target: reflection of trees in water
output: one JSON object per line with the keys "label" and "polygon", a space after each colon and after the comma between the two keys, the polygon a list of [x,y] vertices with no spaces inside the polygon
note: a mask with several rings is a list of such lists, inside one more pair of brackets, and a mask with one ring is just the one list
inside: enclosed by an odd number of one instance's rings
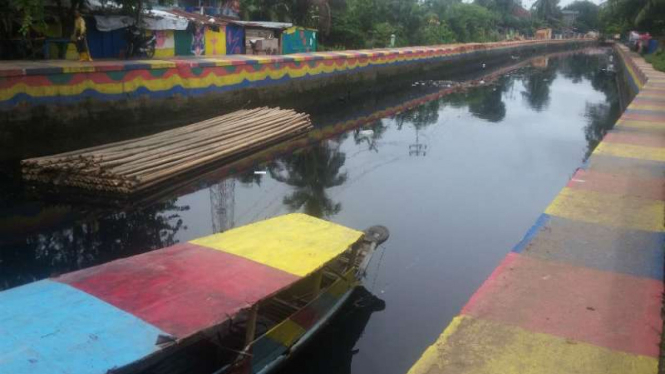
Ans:
{"label": "reflection of trees in water", "polygon": [[397,125],[397,129],[400,131],[405,124],[411,124],[418,130],[437,123],[439,118],[439,113],[441,102],[440,100],[433,100],[417,107],[398,114],[394,117]]}
{"label": "reflection of trees in water", "polygon": [[584,157],[585,161],[589,157],[595,148],[600,142],[608,130],[612,128],[616,119],[615,113],[615,109],[618,109],[618,103],[614,104],[599,103],[595,104],[587,103],[585,117],[588,123],[585,129],[585,137],[587,141],[587,150]]}
{"label": "reflection of trees in water", "polygon": [[522,95],[531,109],[539,112],[545,110],[549,104],[550,100],[550,87],[556,77],[558,64],[558,59],[550,59],[547,67],[542,69],[534,69],[527,74],[523,81],[524,91],[522,91]]}
{"label": "reflection of trees in water", "polygon": [[340,203],[336,203],[329,198],[326,189],[341,185],[347,181],[347,172],[339,173],[346,160],[345,154],[339,151],[336,146],[332,146],[330,141],[319,143],[311,147],[286,156],[270,165],[269,170],[271,177],[294,188],[293,192],[289,195],[284,197],[283,202],[292,212],[302,208],[305,213],[317,217],[330,217],[340,212],[342,207]]}
{"label": "reflection of trees in water", "polygon": [[586,79],[591,80],[594,75],[599,71],[604,64],[602,60],[605,57],[601,55],[590,55],[582,53],[578,53],[567,57],[560,62],[560,70],[564,77],[571,79],[575,83],[579,83]]}
{"label": "reflection of trees in water", "polygon": [[[353,138],[356,145],[358,145],[364,142],[367,142],[369,149],[378,152],[377,141],[381,139],[388,127],[384,124],[382,120],[378,120],[368,125],[353,130]],[[371,135],[367,135],[365,131],[370,130],[372,131]]]}
{"label": "reflection of trees in water", "polygon": [[301,354],[297,355],[277,372],[281,374],[289,374],[293,373],[304,374],[348,374],[352,372],[352,363],[355,355],[360,351],[355,347],[363,333],[373,313],[384,310],[386,306],[385,302],[372,294],[363,287],[356,290],[339,312],[315,337],[313,342],[305,347]]}
{"label": "reflection of trees in water", "polygon": [[603,70],[607,65],[609,59],[608,55],[598,54],[589,55],[589,54],[580,53],[568,57],[562,60],[560,66],[560,70],[563,75],[576,83],[588,80],[596,91],[602,92],[605,97],[605,103],[587,103],[585,111],[585,117],[587,120],[587,125],[585,128],[585,135],[587,142],[587,150],[585,156],[585,160],[588,158],[610,128],[611,129],[618,118],[620,114],[620,108],[619,93],[615,78],[614,73]]}
{"label": "reflection of trees in water", "polygon": [[23,245],[13,245],[0,251],[0,289],[13,287],[48,277],[88,267],[175,244],[175,235],[184,226],[179,212],[188,210],[190,206],[177,206],[175,198],[140,210],[115,213],[81,222],[75,222],[70,227],[54,230],[52,232],[28,235]]}
{"label": "reflection of trees in water", "polygon": [[503,94],[511,89],[514,83],[514,77],[505,75],[501,77],[492,85],[475,89],[469,92],[468,98],[469,112],[476,117],[482,119],[495,123],[501,122],[505,118],[506,112],[506,106],[503,100]]}
{"label": "reflection of trees in water", "polygon": [[250,169],[246,171],[239,173],[234,176],[239,182],[248,187],[249,187],[255,184],[260,187],[263,175],[255,173],[255,171]]}
{"label": "reflection of trees in water", "polygon": [[588,122],[585,128],[585,135],[587,142],[587,151],[585,155],[585,160],[588,158],[607,132],[613,127],[621,112],[618,87],[615,79],[612,79],[615,73],[607,73],[597,69],[591,77],[591,82],[594,89],[601,92],[605,95],[605,103],[601,103],[595,104],[587,103],[585,116]]}

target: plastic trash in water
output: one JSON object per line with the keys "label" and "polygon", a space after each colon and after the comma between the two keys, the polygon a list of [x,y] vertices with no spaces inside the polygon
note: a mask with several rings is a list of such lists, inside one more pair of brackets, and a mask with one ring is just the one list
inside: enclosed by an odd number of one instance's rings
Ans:
{"label": "plastic trash in water", "polygon": [[370,137],[374,135],[374,131],[372,130],[361,130],[359,133],[360,136]]}
{"label": "plastic trash in water", "polygon": [[254,174],[260,175],[264,175],[267,174],[267,171],[254,171]]}

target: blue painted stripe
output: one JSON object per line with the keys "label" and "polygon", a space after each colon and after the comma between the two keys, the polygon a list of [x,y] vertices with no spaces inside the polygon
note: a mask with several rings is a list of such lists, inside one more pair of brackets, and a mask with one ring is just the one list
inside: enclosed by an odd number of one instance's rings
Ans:
{"label": "blue painted stripe", "polygon": [[537,220],[533,226],[529,229],[521,241],[514,247],[512,251],[520,254],[533,239],[544,225],[549,221],[550,217],[548,214],[542,214]]}
{"label": "blue painted stripe", "polygon": [[[135,91],[121,94],[105,94],[92,89],[86,90],[79,95],[65,96],[34,97],[24,93],[20,93],[7,100],[0,101],[0,110],[7,110],[24,103],[31,105],[48,104],[69,104],[81,102],[91,98],[103,101],[114,101],[145,96],[152,98],[169,98],[177,95],[192,96],[200,96],[212,93],[218,93],[253,87],[262,87],[279,84],[289,81],[293,81],[347,74],[354,72],[385,67],[406,65],[429,62],[442,62],[458,60],[472,54],[482,54],[510,49],[517,51],[534,46],[510,46],[462,52],[432,56],[423,56],[412,60],[394,61],[378,65],[371,65],[327,73],[312,75],[308,74],[302,77],[294,78],[287,76],[277,79],[267,79],[253,82],[245,81],[235,85],[222,87],[216,86],[211,86],[203,88],[186,88],[178,86],[162,91],[151,91],[145,87],[141,87]],[[147,69],[152,70],[152,65],[143,63],[137,63],[124,66],[124,70]],[[247,60],[248,65],[258,64],[258,60]],[[206,62],[202,61],[198,63],[199,67],[205,67]],[[178,65],[169,68],[177,69]],[[197,63],[191,66],[196,68]],[[260,61],[264,64],[271,63]]]}
{"label": "blue painted stripe", "polygon": [[252,357],[251,359],[252,373],[257,373],[269,364],[287,351],[287,347],[271,339],[267,336],[263,336],[254,343],[252,347]]}
{"label": "blue painted stripe", "polygon": [[44,280],[0,293],[0,374],[104,374],[110,369],[127,365],[159,350],[155,343],[158,335],[166,333],[153,326],[84,292],[67,285],[49,280]]}
{"label": "blue painted stripe", "polygon": [[581,222],[559,217],[550,217],[536,237],[538,244],[530,247],[522,253],[523,255],[581,266],[609,272],[621,273],[644,278],[651,278],[659,281],[663,279],[665,255],[665,233],[661,233],[613,228],[597,224]]}
{"label": "blue painted stripe", "polygon": [[[10,99],[0,102],[0,109],[9,109],[22,103],[27,103],[31,105],[48,104],[65,104],[76,103],[91,98],[104,101],[113,101],[135,97],[146,96],[153,98],[167,98],[175,95],[198,96],[218,92],[223,92],[252,87],[263,87],[283,83],[289,81],[296,81],[315,78],[326,77],[389,66],[398,66],[432,61],[437,62],[452,61],[462,58],[462,53],[432,57],[424,57],[407,61],[394,61],[379,65],[371,65],[327,73],[312,75],[308,74],[302,77],[294,78],[286,75],[278,79],[267,78],[263,80],[251,82],[247,80],[231,86],[211,86],[203,88],[185,88],[179,85],[166,90],[158,91],[152,91],[142,86],[132,92],[117,94],[108,94],[99,92],[93,89],[88,89],[77,95],[65,96],[34,97],[24,93],[17,94]],[[140,64],[127,66],[125,70],[140,69]],[[142,67],[149,69],[149,65]]]}

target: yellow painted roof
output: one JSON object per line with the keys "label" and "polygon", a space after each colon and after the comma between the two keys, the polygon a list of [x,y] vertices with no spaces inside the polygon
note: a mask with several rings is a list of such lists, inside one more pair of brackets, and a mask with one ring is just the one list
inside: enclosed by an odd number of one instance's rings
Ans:
{"label": "yellow painted roof", "polygon": [[342,253],[362,236],[362,232],[303,214],[294,213],[258,222],[221,233],[191,241],[191,243],[237,255],[292,274],[303,277],[317,270]]}

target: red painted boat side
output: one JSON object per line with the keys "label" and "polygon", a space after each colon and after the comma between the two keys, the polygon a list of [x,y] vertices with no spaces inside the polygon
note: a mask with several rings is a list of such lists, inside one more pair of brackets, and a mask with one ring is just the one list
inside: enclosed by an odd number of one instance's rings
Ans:
{"label": "red painted boat side", "polygon": [[183,338],[198,331],[223,322],[240,310],[291,284],[300,277],[247,259],[224,252],[186,243],[128,258],[61,276],[54,280],[73,286],[146,321],[179,338]]}

